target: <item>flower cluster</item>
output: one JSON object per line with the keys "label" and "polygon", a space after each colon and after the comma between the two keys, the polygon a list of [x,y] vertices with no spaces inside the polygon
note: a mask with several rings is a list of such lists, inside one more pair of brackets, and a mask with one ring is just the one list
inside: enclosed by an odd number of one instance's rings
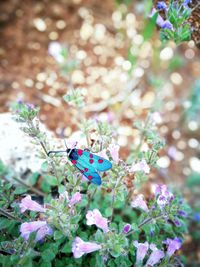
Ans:
{"label": "flower cluster", "polygon": [[[157,4],[156,8],[154,7],[151,12],[149,16],[152,18],[156,18],[156,23],[161,29],[161,36],[162,40],[167,40],[171,39],[178,43],[189,40],[191,35],[191,32],[190,25],[188,22],[188,18],[190,17],[191,11],[189,4],[192,2],[189,0],[182,0],[180,1],[170,1],[169,5],[168,5],[163,1],[159,1]],[[159,13],[160,11],[164,13],[164,17],[167,19],[163,19],[163,13],[161,16]]]}

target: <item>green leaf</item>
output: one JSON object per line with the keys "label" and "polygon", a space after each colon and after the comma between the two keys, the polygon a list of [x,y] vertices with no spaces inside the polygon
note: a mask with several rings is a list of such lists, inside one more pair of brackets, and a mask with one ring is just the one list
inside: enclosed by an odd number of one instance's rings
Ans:
{"label": "green leaf", "polygon": [[112,214],[112,208],[111,207],[107,207],[105,211],[105,215],[106,217],[110,217]]}
{"label": "green leaf", "polygon": [[54,259],[56,255],[55,255],[51,249],[45,249],[47,250],[43,251],[41,255],[43,260],[47,262],[48,262]]}
{"label": "green leaf", "polygon": [[54,239],[57,240],[62,238],[63,237],[63,233],[60,231],[56,230],[54,233]]}
{"label": "green leaf", "polygon": [[158,15],[158,13],[155,13],[151,18],[151,19],[146,21],[146,23],[143,33],[144,41],[146,41],[150,39],[152,37],[154,29],[156,26],[156,22]]}
{"label": "green leaf", "polygon": [[18,186],[14,191],[14,193],[15,195],[19,195],[24,193],[28,191],[28,188],[24,186]]}
{"label": "green leaf", "polygon": [[43,177],[49,185],[53,186],[57,186],[58,184],[57,178],[54,176],[50,175],[46,175]]}

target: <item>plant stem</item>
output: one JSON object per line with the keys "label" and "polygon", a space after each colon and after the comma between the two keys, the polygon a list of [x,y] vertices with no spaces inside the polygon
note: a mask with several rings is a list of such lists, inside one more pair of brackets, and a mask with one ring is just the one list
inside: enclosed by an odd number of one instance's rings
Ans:
{"label": "plant stem", "polygon": [[[147,218],[141,222],[138,226],[139,229],[143,227],[144,225],[149,223],[154,220],[156,220],[167,217],[167,215],[165,214],[161,214],[155,217]],[[135,232],[135,230],[134,230],[130,231],[130,232],[125,235],[128,236]]]}
{"label": "plant stem", "polygon": [[[43,197],[47,195],[41,191],[40,190],[35,188],[30,185],[29,185],[24,181],[19,178],[14,176],[14,177],[11,178],[16,181],[22,185],[26,187],[31,191],[37,194],[38,195],[42,196]],[[2,178],[7,182],[9,182],[9,180],[5,177]]]}
{"label": "plant stem", "polygon": [[118,184],[120,183],[123,177],[124,176],[120,176],[116,182],[115,186],[112,192],[112,200],[111,205],[112,213],[110,219],[110,221],[112,221],[114,213],[114,209],[115,195]]}
{"label": "plant stem", "polygon": [[1,214],[6,217],[12,220],[18,221],[21,222],[23,221],[21,219],[14,216],[8,212],[1,208],[0,209],[0,214]]}
{"label": "plant stem", "polygon": [[85,211],[87,211],[94,196],[97,191],[97,187],[96,187],[93,192],[93,193],[88,195],[88,203],[85,209]]}

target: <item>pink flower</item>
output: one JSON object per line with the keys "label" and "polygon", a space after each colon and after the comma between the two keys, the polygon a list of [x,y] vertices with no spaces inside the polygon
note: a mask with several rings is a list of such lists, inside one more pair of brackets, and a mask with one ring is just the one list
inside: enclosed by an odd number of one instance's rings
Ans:
{"label": "pink flower", "polygon": [[165,255],[163,251],[158,249],[157,248],[153,243],[152,245],[151,243],[150,248],[152,251],[152,253],[151,253],[149,258],[146,264],[146,266],[154,266],[158,263],[160,262],[160,261]]}
{"label": "pink flower", "polygon": [[96,243],[90,242],[84,242],[80,237],[76,237],[72,245],[72,250],[74,258],[79,258],[83,256],[85,254],[93,252],[101,249],[102,247],[102,246]]}
{"label": "pink flower", "polygon": [[144,201],[144,196],[141,194],[139,195],[134,199],[133,200],[131,203],[131,206],[134,208],[139,208],[147,212],[148,212],[149,209],[148,208],[145,199]]}
{"label": "pink flower", "polygon": [[119,152],[120,146],[116,144],[110,144],[108,148],[109,151],[112,157],[114,162],[117,164],[118,164],[119,160]]}
{"label": "pink flower", "polygon": [[82,197],[80,193],[81,192],[76,192],[71,198],[71,199],[69,203],[70,206],[73,206],[77,203],[81,201]]}
{"label": "pink flower", "polygon": [[97,155],[108,160],[109,160],[109,159],[106,153],[106,149],[103,149],[103,150],[97,153],[94,153]]}
{"label": "pink flower", "polygon": [[108,225],[108,220],[102,216],[99,210],[97,209],[92,210],[94,211],[88,211],[86,215],[87,223],[86,221],[87,225],[95,225],[99,228],[102,229],[106,234],[109,230]]}
{"label": "pink flower", "polygon": [[178,238],[173,239],[167,238],[163,243],[167,245],[168,245],[167,254],[170,257],[174,254],[176,250],[179,250],[182,244],[182,241]]}
{"label": "pink flower", "polygon": [[54,232],[53,231],[48,225],[46,221],[34,221],[32,222],[28,222],[22,223],[20,228],[21,236],[26,240],[28,240],[31,233],[37,231],[36,238],[35,237],[35,242],[42,240],[46,235],[50,235]]}
{"label": "pink flower", "polygon": [[147,174],[150,172],[150,168],[145,159],[143,159],[139,162],[135,163],[133,163],[129,171],[132,172],[142,171]]}
{"label": "pink flower", "polygon": [[138,241],[134,241],[133,243],[136,248],[137,248],[136,257],[136,262],[138,263],[142,263],[144,258],[145,258],[146,255],[149,248],[149,246],[148,242],[142,243],[138,243]]}
{"label": "pink flower", "polygon": [[20,205],[19,204],[21,213],[25,212],[27,210],[42,212],[45,212],[45,209],[39,204],[35,201],[32,200],[30,195],[27,195],[26,197],[22,199]]}
{"label": "pink flower", "polygon": [[166,185],[155,185],[155,187],[153,188],[155,196],[157,197],[157,203],[161,208],[170,203],[174,198],[173,194],[169,191],[168,190],[168,189]]}

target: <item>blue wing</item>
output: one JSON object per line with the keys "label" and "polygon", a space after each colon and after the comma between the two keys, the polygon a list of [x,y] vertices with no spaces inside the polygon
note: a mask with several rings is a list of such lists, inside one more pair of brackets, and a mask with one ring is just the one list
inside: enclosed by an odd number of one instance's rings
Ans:
{"label": "blue wing", "polygon": [[98,185],[101,185],[101,178],[97,172],[96,172],[94,168],[90,166],[85,164],[83,165],[80,164],[78,160],[76,164],[75,163],[76,169],[77,167],[79,171],[91,182]]}
{"label": "blue wing", "polygon": [[103,171],[101,172],[108,170],[112,168],[112,165],[110,161],[106,159],[92,153],[91,153],[88,151],[83,150],[81,156],[79,156],[78,160],[81,165],[86,164],[93,167],[94,169],[98,171]]}

